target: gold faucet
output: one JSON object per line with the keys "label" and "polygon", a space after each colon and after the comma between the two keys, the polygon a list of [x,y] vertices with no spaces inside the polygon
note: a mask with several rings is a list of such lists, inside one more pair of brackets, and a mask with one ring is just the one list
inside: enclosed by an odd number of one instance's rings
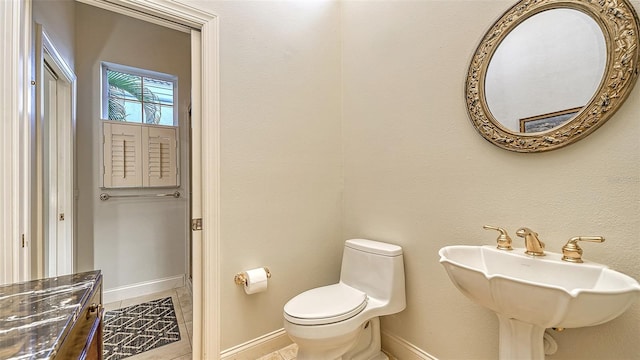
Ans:
{"label": "gold faucet", "polygon": [[500,234],[497,239],[497,248],[501,250],[512,250],[512,240],[505,229],[488,225],[484,225],[483,228],[489,230],[496,230],[500,232]]}
{"label": "gold faucet", "polygon": [[583,251],[576,242],[580,241],[599,242],[601,243],[605,241],[604,237],[600,236],[581,236],[577,237],[574,237],[569,240],[566,245],[562,246],[562,251],[563,255],[562,260],[570,262],[579,263],[583,263],[582,257]]}
{"label": "gold faucet", "polygon": [[533,256],[544,256],[544,250],[545,244],[538,239],[538,234],[530,229],[525,227],[522,227],[516,231],[517,236],[521,237],[525,239],[525,245],[526,249],[525,254]]}

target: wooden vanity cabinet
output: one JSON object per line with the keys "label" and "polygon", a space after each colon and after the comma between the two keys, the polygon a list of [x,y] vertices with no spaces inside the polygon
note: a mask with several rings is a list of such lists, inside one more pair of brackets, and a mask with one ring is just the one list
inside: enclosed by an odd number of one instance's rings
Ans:
{"label": "wooden vanity cabinet", "polygon": [[66,359],[99,360],[103,360],[103,324],[102,322],[104,310],[102,299],[102,278],[100,276],[86,302],[82,304],[82,309],[79,314],[61,345],[58,352],[53,356],[53,359],[68,360]]}

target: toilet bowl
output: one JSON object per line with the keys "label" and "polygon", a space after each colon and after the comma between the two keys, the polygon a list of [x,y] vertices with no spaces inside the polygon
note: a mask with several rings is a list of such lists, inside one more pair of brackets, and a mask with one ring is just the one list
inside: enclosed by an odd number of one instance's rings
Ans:
{"label": "toilet bowl", "polygon": [[312,289],[299,294],[287,302],[284,307],[284,327],[288,335],[298,346],[297,360],[380,360],[388,358],[381,352],[379,316],[388,315],[402,311],[406,307],[403,255],[401,246],[364,239],[352,239],[345,242],[339,283]]}

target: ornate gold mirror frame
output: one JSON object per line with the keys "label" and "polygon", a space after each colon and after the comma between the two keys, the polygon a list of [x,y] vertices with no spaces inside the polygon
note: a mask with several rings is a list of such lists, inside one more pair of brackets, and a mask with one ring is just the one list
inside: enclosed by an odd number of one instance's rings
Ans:
{"label": "ornate gold mirror frame", "polygon": [[[495,145],[504,149],[517,152],[539,152],[552,150],[568,145],[585,137],[594,131],[610,118],[623,103],[631,91],[638,77],[638,63],[640,47],[638,36],[638,18],[632,5],[626,0],[521,0],[502,15],[487,32],[474,54],[469,69],[466,84],[466,96],[468,112],[473,125],[484,138]],[[602,81],[591,100],[571,120],[560,126],[544,132],[527,134],[514,132],[505,128],[494,117],[488,108],[485,90],[485,79],[490,61],[498,46],[511,31],[526,19],[543,11],[557,8],[567,8],[581,11],[592,17],[600,26],[604,35],[607,51],[607,61]]]}

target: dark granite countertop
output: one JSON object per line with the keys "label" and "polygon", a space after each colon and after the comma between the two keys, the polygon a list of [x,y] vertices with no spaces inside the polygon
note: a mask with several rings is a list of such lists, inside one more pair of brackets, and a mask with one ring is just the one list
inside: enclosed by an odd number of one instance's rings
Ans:
{"label": "dark granite countertop", "polygon": [[0,359],[49,359],[57,351],[71,327],[75,322],[83,306],[88,300],[96,283],[101,279],[100,270],[0,286]]}

